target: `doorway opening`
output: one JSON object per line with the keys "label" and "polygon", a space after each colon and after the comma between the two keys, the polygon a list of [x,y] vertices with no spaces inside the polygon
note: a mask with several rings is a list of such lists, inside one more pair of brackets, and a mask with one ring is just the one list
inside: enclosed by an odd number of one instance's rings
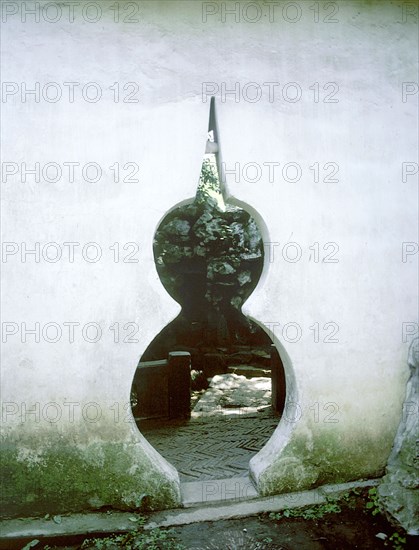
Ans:
{"label": "doorway opening", "polygon": [[132,387],[132,410],[140,431],[157,451],[178,469],[181,483],[247,477],[249,468],[249,461],[267,442],[276,428],[285,403],[285,377],[281,358],[270,337],[262,328],[243,314],[241,308],[256,286],[262,273],[264,262],[264,250],[262,236],[255,220],[245,209],[226,203],[219,175],[219,142],[213,101],[212,100],[207,143],[195,200],[170,211],[161,222],[155,233],[153,248],[157,271],[164,288],[182,307],[181,313],[158,334],[145,351],[138,364]]}

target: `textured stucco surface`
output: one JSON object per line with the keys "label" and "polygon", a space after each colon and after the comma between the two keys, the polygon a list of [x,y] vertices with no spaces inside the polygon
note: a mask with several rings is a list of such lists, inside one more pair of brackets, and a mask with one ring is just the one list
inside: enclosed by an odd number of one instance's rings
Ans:
{"label": "textured stucco surface", "polygon": [[[308,2],[300,2],[301,20],[291,23],[280,16],[251,23],[242,18],[210,16],[203,22],[201,1],[140,2],[139,23],[114,23],[111,2],[102,2],[103,14],[99,23],[88,23],[78,15],[74,22],[21,21],[19,13],[3,24],[3,81],[34,88],[34,83],[63,82],[98,83],[104,93],[98,103],[88,103],[77,92],[73,104],[64,99],[54,103],[13,95],[2,104],[4,133],[3,161],[19,163],[98,162],[104,171],[98,183],[64,178],[55,184],[28,176],[25,184],[17,173],[2,183],[3,217],[2,240],[33,248],[35,243],[98,242],[104,254],[96,264],[84,261],[78,248],[74,261],[20,261],[20,252],[4,261],[3,322],[17,323],[19,332],[8,337],[2,352],[2,390],[5,448],[8,459],[5,513],[50,512],[51,503],[61,511],[108,505],[135,508],[137,498],[148,493],[153,507],[173,506],[180,500],[177,472],[144,441],[126,410],[136,363],[151,340],[178,313],[178,305],[167,295],[158,278],[152,257],[152,240],[155,229],[168,210],[194,196],[205,146],[209,106],[201,97],[205,81],[232,89],[238,82],[241,96],[216,94],[222,158],[227,170],[253,162],[263,167],[259,181],[227,173],[226,188],[230,201],[247,207],[260,223],[265,243],[279,243],[244,311],[267,329],[276,325],[274,337],[283,358],[287,379],[287,412],[267,446],[251,461],[251,473],[263,494],[304,489],[322,483],[377,476],[383,471],[400,420],[408,372],[406,361],[410,335],[403,339],[402,323],[417,323],[417,266],[413,254],[402,261],[402,243],[417,241],[417,176],[402,180],[402,162],[417,162],[417,98],[402,101],[402,83],[416,81],[417,28],[412,15],[403,20],[402,2],[339,2],[338,23],[315,22]],[[21,337],[23,321],[30,327],[54,322],[63,327],[63,336],[57,343]],[[115,182],[110,167],[114,162],[139,164],[139,183]],[[256,103],[243,96],[243,87],[248,83],[279,82],[272,103],[266,90]],[[338,183],[314,182],[312,164],[334,162],[339,166]],[[138,103],[115,102],[110,87],[118,82],[122,91],[128,81],[139,84]],[[110,245],[138,242],[137,263],[115,262]],[[124,342],[125,330],[117,343],[111,325],[137,324],[136,342]],[[94,321],[104,330],[98,343],[85,342],[79,328]],[[291,161],[301,165],[301,179],[293,184],[283,179],[280,168]],[[287,242],[297,242],[303,254],[299,262],[284,261],[281,250]],[[297,82],[303,94],[298,102],[283,100],[283,84]],[[322,263],[325,243],[338,243],[337,263]],[[337,103],[323,103],[325,83],[338,83]],[[325,343],[325,322],[338,325],[337,343]],[[298,324],[302,336],[295,342],[281,330],[286,323]],[[64,323],[80,323],[70,343]],[[281,163],[271,182],[266,163]],[[320,245],[320,262],[314,261],[310,246]],[[315,103],[312,85],[320,85],[320,101]],[[319,322],[320,338],[309,328]]]}

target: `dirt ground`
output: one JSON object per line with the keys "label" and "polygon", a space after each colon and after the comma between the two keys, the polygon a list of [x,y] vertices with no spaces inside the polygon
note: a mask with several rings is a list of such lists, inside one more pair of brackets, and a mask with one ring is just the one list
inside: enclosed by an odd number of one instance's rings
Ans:
{"label": "dirt ground", "polygon": [[[280,517],[264,514],[232,520],[224,520],[191,524],[170,529],[159,529],[153,533],[149,531],[139,535],[124,535],[100,537],[93,540],[91,534],[87,543],[84,536],[70,539],[41,540],[25,549],[46,550],[110,550],[121,548],[128,550],[274,550],[301,550],[392,549],[397,550],[418,548],[418,537],[406,537],[403,531],[393,526],[380,514],[373,515],[365,506],[368,501],[367,492],[360,495],[353,496],[337,503],[339,512],[325,512],[323,516],[316,507],[290,511],[294,515],[303,515],[307,517]],[[8,550],[21,549],[30,541],[21,541],[9,542],[6,547],[1,543],[0,547]]]}
{"label": "dirt ground", "polygon": [[[184,526],[181,530],[175,529],[176,539],[183,543],[188,549],[202,549],[223,550],[232,549],[254,550],[335,550],[356,548],[369,550],[375,549],[392,548],[391,543],[387,546],[375,535],[381,532],[390,537],[395,530],[383,519],[377,520],[358,512],[347,512],[337,514],[331,514],[320,520],[307,520],[300,518],[285,518],[275,522],[265,517],[251,517],[238,520],[220,521],[212,523],[201,524],[198,530],[196,525]],[[196,539],[198,535],[201,540]]]}

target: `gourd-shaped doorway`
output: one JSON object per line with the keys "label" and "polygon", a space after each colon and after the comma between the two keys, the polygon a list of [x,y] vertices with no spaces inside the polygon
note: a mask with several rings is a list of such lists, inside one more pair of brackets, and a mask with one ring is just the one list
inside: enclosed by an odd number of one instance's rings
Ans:
{"label": "gourd-shaped doorway", "polygon": [[247,478],[250,460],[266,443],[276,428],[285,403],[285,376],[280,356],[268,334],[241,312],[242,305],[256,287],[264,266],[264,250],[262,236],[254,218],[243,209],[226,203],[219,175],[219,139],[213,98],[211,102],[207,142],[195,200],[191,203],[176,207],[165,216],[156,231],[153,246],[156,267],[161,281],[167,291],[182,307],[180,314],[159,333],[147,348],[140,360],[134,378],[131,395],[132,411],[139,429],[155,449],[178,470],[181,482],[190,482]]}

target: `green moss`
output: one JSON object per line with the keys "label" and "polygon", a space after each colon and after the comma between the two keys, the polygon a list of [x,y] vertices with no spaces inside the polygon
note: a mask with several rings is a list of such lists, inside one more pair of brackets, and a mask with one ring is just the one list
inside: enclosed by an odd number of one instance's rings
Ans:
{"label": "green moss", "polygon": [[146,501],[148,509],[157,509],[170,508],[179,505],[180,498],[178,483],[171,481],[153,465],[149,459],[137,445],[118,442],[100,442],[81,447],[71,446],[61,441],[56,442],[35,452],[12,444],[4,445],[1,458],[2,482],[1,508],[6,516],[72,512],[109,506],[118,509],[142,509]]}
{"label": "green moss", "polygon": [[388,454],[387,444],[382,438],[378,437],[373,441],[367,437],[357,436],[355,440],[344,439],[338,429],[329,428],[313,434],[313,440],[303,435],[295,436],[277,460],[263,472],[259,480],[258,487],[261,494],[268,495],[304,490],[331,483],[341,483],[366,477],[370,478],[382,475]]}

